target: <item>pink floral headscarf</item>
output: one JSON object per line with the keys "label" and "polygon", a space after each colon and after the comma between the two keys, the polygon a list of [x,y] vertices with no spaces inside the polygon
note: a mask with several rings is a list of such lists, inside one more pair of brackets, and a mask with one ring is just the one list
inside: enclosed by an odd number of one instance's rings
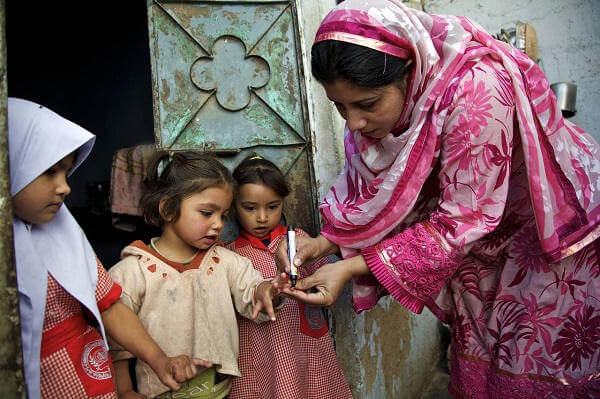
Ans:
{"label": "pink floral headscarf", "polygon": [[339,245],[345,257],[361,248],[378,243],[397,227],[410,212],[427,177],[431,173],[439,155],[442,127],[447,103],[452,99],[444,97],[447,87],[458,82],[456,72],[467,63],[489,56],[501,62],[509,75],[515,95],[516,116],[525,157],[532,202],[542,249],[549,262],[555,262],[579,250],[600,235],[600,150],[597,143],[582,130],[563,118],[543,72],[533,61],[510,45],[496,40],[475,23],[464,17],[431,15],[407,7],[397,0],[346,0],[328,14],[318,30],[315,41],[338,40],[364,46],[414,62],[404,110],[395,130],[402,133],[376,141],[345,129],[346,164],[343,170],[319,207],[326,224],[322,233],[329,239]]}

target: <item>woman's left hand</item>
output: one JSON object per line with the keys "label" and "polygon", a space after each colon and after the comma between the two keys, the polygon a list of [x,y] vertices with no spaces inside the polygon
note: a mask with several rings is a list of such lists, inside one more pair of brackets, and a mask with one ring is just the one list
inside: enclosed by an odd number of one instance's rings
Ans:
{"label": "woman's left hand", "polygon": [[[370,272],[362,256],[360,255],[333,263],[324,265],[311,275],[298,281],[295,288],[285,286],[280,292],[294,298],[313,305],[328,307],[332,306],[340,294],[346,282],[355,276],[371,273]],[[318,292],[305,292],[314,287]]]}

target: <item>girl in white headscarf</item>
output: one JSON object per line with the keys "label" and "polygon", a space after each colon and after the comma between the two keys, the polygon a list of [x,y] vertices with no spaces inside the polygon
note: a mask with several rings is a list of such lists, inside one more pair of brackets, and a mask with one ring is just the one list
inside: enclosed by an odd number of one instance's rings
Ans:
{"label": "girl in white headscarf", "polygon": [[211,366],[208,362],[183,356],[168,358],[147,333],[133,312],[117,302],[122,288],[112,281],[96,257],[82,230],[62,202],[71,191],[65,179],[83,162],[91,150],[96,136],[42,106],[26,100],[8,98],[8,113],[10,174],[14,236],[25,375],[29,398],[89,398],[116,398],[112,365],[107,353],[105,331],[120,344],[150,364],[164,383],[174,389],[179,389],[177,381],[181,382],[195,375],[195,365]]}

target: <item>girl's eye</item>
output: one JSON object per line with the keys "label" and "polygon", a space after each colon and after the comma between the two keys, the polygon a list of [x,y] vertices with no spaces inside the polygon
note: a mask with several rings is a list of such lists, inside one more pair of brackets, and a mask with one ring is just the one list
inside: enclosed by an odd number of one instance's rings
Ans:
{"label": "girl's eye", "polygon": [[56,172],[57,174],[57,170],[53,168],[49,168],[51,169],[46,170],[45,174],[50,176],[55,174]]}
{"label": "girl's eye", "polygon": [[255,208],[253,207],[247,206],[243,208],[245,209],[245,210],[250,212],[255,210]]}
{"label": "girl's eye", "polygon": [[203,216],[208,217],[212,216],[212,213],[214,212],[210,211],[200,211]]}
{"label": "girl's eye", "polygon": [[274,210],[278,209],[279,208],[279,204],[277,205],[273,205],[269,206],[269,209]]}
{"label": "girl's eye", "polygon": [[369,110],[373,108],[376,103],[376,101],[373,102],[365,104],[360,104],[359,107],[360,109],[365,110]]}

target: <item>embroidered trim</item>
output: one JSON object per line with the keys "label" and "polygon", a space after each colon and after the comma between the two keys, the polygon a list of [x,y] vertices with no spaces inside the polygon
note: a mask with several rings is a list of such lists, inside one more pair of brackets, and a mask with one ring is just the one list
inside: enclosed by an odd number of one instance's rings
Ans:
{"label": "embroidered trim", "polygon": [[[420,223],[406,229],[401,233],[374,246],[361,250],[372,272],[388,290],[392,296],[411,310],[419,312],[418,307],[422,308],[425,301],[428,297],[435,296],[442,286],[458,267],[461,256],[454,250],[450,250],[441,246],[434,236]],[[377,254],[377,263],[373,262],[373,252]],[[386,274],[382,273],[380,265],[385,266]],[[415,298],[411,300],[407,299],[409,295]],[[393,278],[394,284],[389,280]],[[405,302],[411,303],[409,307]]]}
{"label": "embroidered trim", "polygon": [[515,374],[499,369],[488,361],[474,358],[470,358],[462,354],[456,354],[453,350],[451,370],[451,381],[449,385],[449,392],[456,397],[465,397],[473,399],[508,398],[515,399],[562,398],[595,398],[600,397],[600,379],[598,375],[592,375],[576,380],[569,381],[552,379],[540,375],[526,374]]}

